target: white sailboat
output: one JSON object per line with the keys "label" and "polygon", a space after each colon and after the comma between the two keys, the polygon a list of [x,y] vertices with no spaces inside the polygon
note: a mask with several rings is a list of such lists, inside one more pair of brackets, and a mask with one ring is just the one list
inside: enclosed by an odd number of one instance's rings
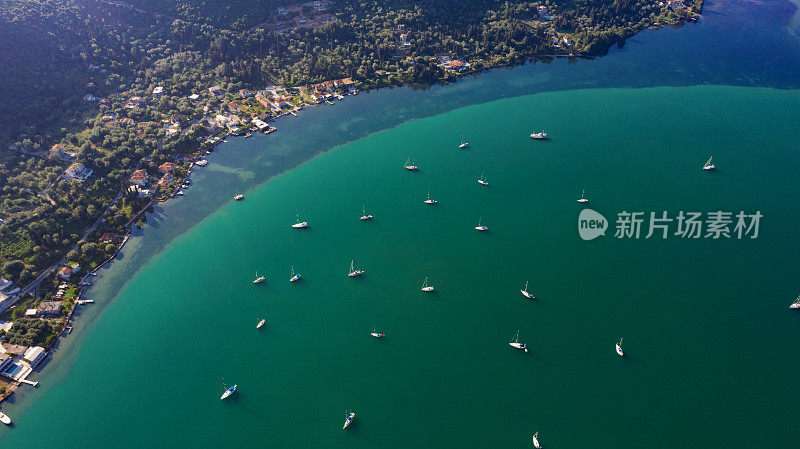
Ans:
{"label": "white sailboat", "polygon": [[376,327],[374,325],[372,332],[371,331],[370,335],[376,338],[381,338],[385,336],[385,334],[376,331]]}
{"label": "white sailboat", "polygon": [[622,345],[623,339],[622,337],[618,343],[617,343],[615,348],[618,355],[622,357],[624,356],[624,352],[622,348]]}
{"label": "white sailboat", "polygon": [[419,168],[411,162],[411,158],[409,157],[405,163],[404,166],[405,169],[409,171],[415,171]]}
{"label": "white sailboat", "polygon": [[519,329],[516,334],[515,339],[509,343],[510,346],[517,349],[522,350],[527,353],[529,351],[528,350],[527,346],[523,343],[519,342]]}
{"label": "white sailboat", "polygon": [[355,413],[351,412],[346,412],[346,419],[343,426],[343,430],[350,426],[353,422],[355,417]]}
{"label": "white sailboat", "polygon": [[265,278],[264,276],[259,276],[257,272],[256,272],[254,280],[252,282],[253,284],[257,284],[262,282],[266,279]]}
{"label": "white sailboat", "polygon": [[295,282],[301,278],[301,277],[300,273],[295,273],[292,264],[291,269],[291,273],[289,282]]}
{"label": "white sailboat", "polygon": [[350,271],[349,269],[348,276],[350,277],[354,277],[361,276],[364,272],[365,274],[365,270],[363,270],[357,269],[359,270],[354,269],[354,260],[351,260]]}
{"label": "white sailboat", "polygon": [[430,292],[434,291],[434,287],[432,285],[428,285],[428,277],[426,277],[423,284],[421,288],[421,291],[426,292]]}
{"label": "white sailboat", "polygon": [[581,197],[577,200],[577,202],[582,203],[588,203],[589,201],[585,196],[585,187],[582,191]]}
{"label": "white sailboat", "polygon": [[800,307],[800,294],[795,300],[789,307],[791,309],[799,309]]}
{"label": "white sailboat", "polygon": [[487,186],[489,185],[488,180],[487,182],[484,176],[484,173],[482,173],[480,178],[477,181],[478,183],[482,185]]}
{"label": "white sailboat", "polygon": [[541,449],[542,446],[540,444],[538,440],[538,431],[533,435],[532,440],[533,444],[535,448],[540,449]]}
{"label": "white sailboat", "polygon": [[300,229],[307,228],[308,226],[308,222],[304,221],[301,222],[299,218],[299,213],[296,212],[295,222],[296,223],[290,226],[295,229]]}
{"label": "white sailboat", "polygon": [[521,291],[522,295],[529,299],[534,300],[535,298],[533,294],[527,290],[528,286],[528,282],[527,280],[525,286]]}
{"label": "white sailboat", "polygon": [[711,170],[715,169],[715,165],[712,162],[713,156],[708,159],[708,161],[703,165],[702,169],[705,170]]}
{"label": "white sailboat", "polygon": [[530,138],[531,138],[535,140],[546,140],[547,138],[547,133],[546,133],[543,131],[538,133],[534,132],[530,134]]}
{"label": "white sailboat", "polygon": [[225,390],[219,399],[223,400],[231,396],[236,390],[238,386],[239,385],[233,385]]}
{"label": "white sailboat", "polygon": [[475,229],[482,232],[488,231],[488,227],[484,225],[481,224],[482,218],[483,217],[479,217],[479,221],[478,226],[475,227],[474,229]]}
{"label": "white sailboat", "polygon": [[365,206],[362,205],[362,215],[359,220],[366,221],[372,220],[373,216],[365,212]]}
{"label": "white sailboat", "polygon": [[464,149],[468,147],[469,143],[463,139],[463,135],[461,141],[461,142],[459,145],[459,149]]}
{"label": "white sailboat", "polygon": [[431,199],[429,190],[427,194],[427,199],[425,200],[424,201],[425,204],[434,205],[438,203],[438,201],[433,199]]}
{"label": "white sailboat", "polygon": [[256,327],[258,329],[264,326],[265,322],[265,319],[261,319],[258,323]]}

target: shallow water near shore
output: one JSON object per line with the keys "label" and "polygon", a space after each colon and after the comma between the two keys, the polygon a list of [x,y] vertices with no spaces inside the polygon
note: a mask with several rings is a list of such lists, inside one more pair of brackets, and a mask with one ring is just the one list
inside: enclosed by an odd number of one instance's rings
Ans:
{"label": "shallow water near shore", "polygon": [[[212,156],[210,167],[197,171],[187,195],[160,208],[90,293],[100,303],[88,309],[43,376],[39,391],[17,393],[18,406],[2,406],[18,423],[2,440],[4,447],[56,444],[66,447],[154,447],[270,444],[276,447],[524,447],[537,428],[546,446],[664,447],[677,436],[701,447],[745,447],[739,428],[758,429],[760,444],[787,448],[790,434],[781,422],[798,412],[788,373],[796,371],[794,316],[784,309],[795,295],[797,202],[788,204],[776,191],[791,196],[798,144],[792,121],[799,114],[797,91],[721,87],[631,90],[585,90],[520,97],[526,93],[590,86],[686,85],[701,82],[792,87],[791,72],[768,67],[769,53],[735,67],[730,58],[710,58],[701,65],[689,44],[718,34],[721,22],[710,20],[693,28],[646,32],[609,57],[570,65],[565,61],[492,72],[445,87],[384,90],[303,112],[303,118],[280,121],[277,135],[232,140]],[[757,241],[580,241],[575,234],[576,197],[585,186],[594,208],[612,218],[619,210],[760,210],[766,215]],[[263,181],[324,150],[412,119],[494,99],[516,96],[409,123],[343,146],[262,185]],[[505,345],[518,328],[533,352],[523,358]],[[313,227],[300,235],[287,229],[297,208]],[[220,404],[221,378],[242,388],[234,400]],[[346,434],[340,433],[346,407],[356,409],[359,423]],[[533,142],[526,138],[531,126],[549,130],[553,142]],[[419,283],[428,274],[440,293],[430,298],[419,295]],[[527,305],[517,291],[527,279],[540,301]],[[696,169],[712,153],[720,163],[718,173],[706,174]],[[362,280],[345,277],[351,258],[368,271]],[[610,346],[624,335],[629,359],[617,360]],[[410,154],[423,169],[415,175],[404,172],[400,166]],[[292,263],[307,278],[297,286],[286,283]],[[774,27],[762,32],[753,49],[781,34]],[[358,222],[362,203],[377,217],[372,224]],[[428,189],[441,203],[432,211],[421,204]],[[368,337],[373,324],[389,334],[383,342]],[[492,231],[486,236],[472,230],[480,216]],[[255,269],[269,277],[263,286],[250,285]],[[454,149],[463,134],[472,143],[469,152]],[[227,204],[239,190],[248,194],[244,203]],[[484,171],[492,186],[482,189],[475,181]],[[66,409],[70,418],[41,427]],[[661,59],[678,47],[684,51],[672,61]],[[798,61],[774,51],[789,68]],[[265,315],[268,323],[261,333],[254,326]]]}

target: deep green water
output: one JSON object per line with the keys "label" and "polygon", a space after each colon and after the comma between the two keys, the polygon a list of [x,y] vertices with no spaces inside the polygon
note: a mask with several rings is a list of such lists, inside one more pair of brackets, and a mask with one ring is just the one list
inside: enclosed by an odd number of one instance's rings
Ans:
{"label": "deep green water", "polygon": [[[797,170],[800,166],[800,92],[755,88],[707,86],[674,88],[573,90],[524,96],[473,106],[404,124],[339,147],[249,192],[242,203],[231,202],[165,247],[134,275],[87,333],[53,386],[47,388],[3,436],[3,447],[103,448],[110,447],[354,447],[530,447],[530,435],[538,429],[542,443],[551,448],[794,447],[793,422],[800,411],[797,392],[799,317],[786,308],[798,293]],[[577,195],[585,187],[595,209],[613,221],[619,211],[761,211],[764,215],[757,240],[617,240],[610,236],[586,243],[576,236]],[[517,353],[506,344],[518,328],[531,353]],[[232,400],[221,402],[222,378],[241,389]],[[357,411],[357,424],[344,433],[340,428],[347,408]],[[290,230],[296,209],[312,226],[305,232]],[[368,273],[359,280],[345,276],[352,258]],[[526,136],[534,129],[546,129],[553,139],[536,143]],[[539,299],[532,304],[518,293],[526,279]],[[712,154],[719,170],[708,174],[698,168]],[[427,296],[418,287],[428,275],[438,292]],[[613,345],[625,336],[626,359],[615,356]],[[416,174],[401,169],[408,155],[421,167]],[[287,283],[291,264],[305,277],[297,284]],[[487,235],[473,231],[479,216],[491,230]],[[388,335],[381,341],[369,337],[373,324]],[[265,284],[250,284],[255,270],[268,276]],[[435,208],[422,204],[427,191],[440,202]],[[362,203],[376,219],[360,223]],[[467,152],[456,149],[462,134],[471,142]],[[483,188],[475,180],[484,172],[491,185]],[[264,329],[254,329],[261,316],[268,319]]]}

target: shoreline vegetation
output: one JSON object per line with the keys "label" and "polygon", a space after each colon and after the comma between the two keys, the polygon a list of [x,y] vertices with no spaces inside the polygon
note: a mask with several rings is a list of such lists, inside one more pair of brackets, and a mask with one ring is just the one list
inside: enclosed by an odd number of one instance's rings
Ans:
{"label": "shoreline vegetation", "polygon": [[[335,2],[325,0],[268,7],[257,1],[241,1],[237,11],[214,9],[221,2],[192,0],[157,0],[131,3],[98,1],[86,2],[40,0],[0,5],[0,42],[31,42],[14,47],[2,87],[11,99],[0,106],[0,126],[0,320],[0,335],[7,358],[0,361],[1,402],[32,372],[64,333],[68,333],[84,287],[90,285],[93,273],[114,259],[131,234],[131,226],[141,227],[154,204],[179,196],[191,186],[191,171],[206,166],[206,156],[228,137],[275,132],[273,121],[312,105],[330,104],[360,91],[390,86],[447,83],[485,70],[562,57],[595,58],[641,30],[698,19],[703,0],[559,2],[509,2],[479,1],[469,5],[419,1],[410,6],[389,1]],[[26,361],[26,349],[39,347],[45,355]],[[54,30],[48,37],[30,35],[46,25]],[[4,366],[19,365],[16,376],[6,376]]]}

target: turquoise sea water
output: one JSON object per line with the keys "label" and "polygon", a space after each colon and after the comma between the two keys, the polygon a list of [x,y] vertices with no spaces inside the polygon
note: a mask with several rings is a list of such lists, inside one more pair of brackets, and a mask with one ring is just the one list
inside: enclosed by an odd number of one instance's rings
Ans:
{"label": "turquoise sea water", "polygon": [[[675,447],[731,448],[738,447],[791,447],[795,435],[786,421],[800,412],[793,374],[799,371],[797,315],[786,309],[797,292],[796,172],[800,159],[795,117],[800,116],[800,93],[773,89],[707,86],[674,88],[573,90],[517,97],[478,105],[407,123],[339,147],[247,193],[246,201],[229,203],[166,246],[135,274],[90,328],[55,385],[46,389],[3,438],[3,446],[118,447],[445,447],[528,447],[535,430],[546,447]],[[617,240],[610,236],[586,243],[577,237],[578,195],[585,186],[593,208],[613,220],[619,211],[762,211],[760,238],[753,240]],[[506,345],[517,330],[532,352],[521,354]],[[233,399],[221,403],[222,379],[240,386]],[[359,280],[346,277],[351,258],[368,272]],[[308,231],[290,230],[296,210],[312,225]],[[547,129],[553,140],[539,143],[527,138],[532,129]],[[341,428],[347,408],[357,412],[357,424],[344,433]],[[538,301],[527,302],[519,292],[527,279]],[[719,164],[716,173],[699,170],[710,154]],[[427,296],[418,289],[428,275],[437,293]],[[612,346],[625,336],[626,359],[619,359]],[[421,168],[416,174],[401,168],[409,155]],[[376,218],[370,223],[359,222],[362,203]],[[305,279],[295,284],[288,283],[291,264]],[[388,335],[383,341],[369,337],[373,324]],[[256,270],[268,277],[263,285],[250,284]],[[440,202],[435,208],[423,204],[427,191]],[[456,149],[462,135],[471,142],[468,151]],[[473,230],[480,216],[490,233]],[[254,325],[264,316],[268,324],[258,331]],[[475,182],[485,172],[489,188]]]}

